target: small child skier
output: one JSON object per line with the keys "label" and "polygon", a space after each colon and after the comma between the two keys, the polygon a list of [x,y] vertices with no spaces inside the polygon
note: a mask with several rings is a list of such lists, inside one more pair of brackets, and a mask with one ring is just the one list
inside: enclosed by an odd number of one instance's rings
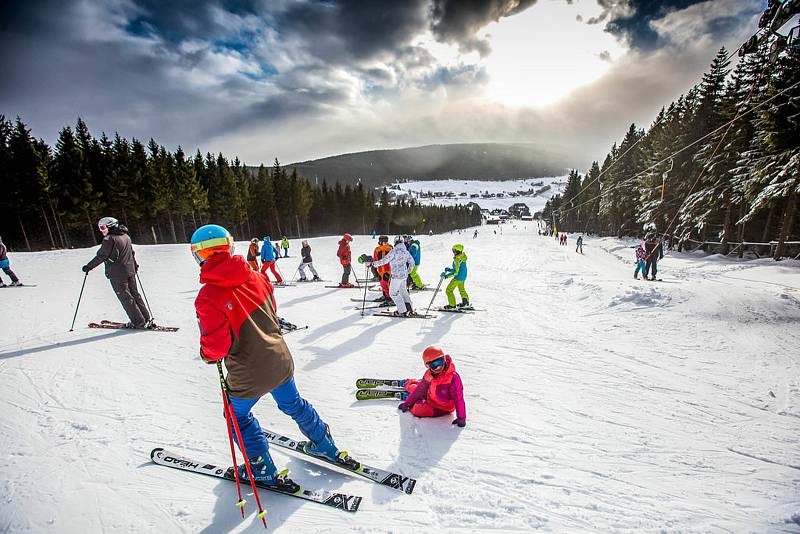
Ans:
{"label": "small child skier", "polygon": [[454,244],[452,250],[454,256],[453,263],[451,268],[447,268],[440,275],[442,279],[453,278],[449,283],[445,292],[449,303],[443,309],[455,309],[456,305],[454,292],[457,287],[462,301],[458,307],[463,308],[470,306],[469,297],[464,286],[467,275],[467,258],[462,244]]}
{"label": "small child skier", "polygon": [[[18,278],[15,273],[11,270],[10,266],[10,262],[7,256],[7,249],[0,237],[0,267],[3,271],[11,280],[10,286],[21,286],[23,285]],[[0,281],[0,287],[6,287],[6,285],[1,278]]]}
{"label": "small child skier", "polygon": [[634,275],[634,279],[638,279],[638,273],[641,271],[643,278],[646,279],[646,253],[643,245],[641,243],[636,250],[636,267]]}
{"label": "small child skier", "polygon": [[247,262],[253,270],[257,271],[259,270],[258,259],[260,252],[257,238],[253,238],[250,242],[248,249],[247,258]]}
{"label": "small child skier", "polygon": [[286,236],[283,236],[280,245],[284,252],[284,257],[288,257],[289,243],[289,241]]}
{"label": "small child skier", "polygon": [[311,248],[307,240],[303,240],[302,243],[301,253],[302,259],[298,269],[300,275],[299,280],[304,282],[307,281],[305,272],[305,268],[308,267],[313,275],[313,281],[319,281],[320,278],[313,265],[313,260],[311,256]]}
{"label": "small child skier", "polygon": [[463,393],[463,386],[460,376],[456,371],[450,355],[445,354],[441,348],[436,346],[428,346],[423,353],[423,361],[427,369],[421,381],[410,379],[405,382],[405,389],[411,394],[397,407],[403,412],[409,411],[417,417],[437,417],[449,414],[455,411],[456,417],[451,423],[463,428],[466,423],[466,411]]}
{"label": "small child skier", "polygon": [[[380,278],[379,282],[382,292],[382,297],[380,300],[384,302],[388,302],[392,300],[390,294],[389,283],[391,279],[391,265],[378,266],[380,267],[374,267]],[[388,242],[389,238],[385,235],[381,235],[378,239],[378,244],[374,249],[372,258],[367,260],[376,262],[384,258],[394,248]]]}

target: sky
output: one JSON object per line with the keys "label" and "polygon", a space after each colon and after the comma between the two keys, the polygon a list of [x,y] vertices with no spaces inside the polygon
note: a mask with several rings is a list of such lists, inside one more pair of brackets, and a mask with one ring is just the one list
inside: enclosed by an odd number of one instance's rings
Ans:
{"label": "sky", "polygon": [[604,156],[632,122],[647,127],[661,108],[696,84],[721,46],[733,51],[753,32],[764,3],[759,0],[656,1],[634,0],[198,0],[186,1],[132,0],[2,1],[0,9],[0,115],[22,118],[36,136],[54,144],[60,129],[82,117],[92,132],[157,141],[173,151],[179,144],[186,151],[219,152],[251,164],[299,161],[350,152],[443,143],[486,142],[537,143],[571,154],[578,168]]}

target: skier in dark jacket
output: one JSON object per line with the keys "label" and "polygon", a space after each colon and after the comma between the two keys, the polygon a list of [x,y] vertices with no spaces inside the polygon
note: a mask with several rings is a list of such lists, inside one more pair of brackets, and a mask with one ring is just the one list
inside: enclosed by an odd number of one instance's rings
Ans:
{"label": "skier in dark jacket", "polygon": [[[22,284],[18,278],[15,274],[10,268],[10,262],[7,256],[7,249],[0,237],[0,268],[10,277],[11,281],[10,286],[21,286]],[[6,287],[6,284],[0,278],[0,287]]]}
{"label": "skier in dark jacket", "polygon": [[313,265],[313,260],[311,256],[311,248],[307,240],[303,240],[302,243],[301,253],[302,259],[298,269],[300,276],[299,281],[307,281],[305,272],[305,268],[308,267],[313,275],[313,281],[319,281],[320,278]]}
{"label": "skier in dark jacket", "polygon": [[657,260],[663,257],[663,251],[661,242],[654,233],[649,233],[646,237],[644,244],[644,247],[646,255],[646,270],[644,273],[644,279],[648,279],[648,275],[650,275],[650,280],[656,280],[657,274]]}
{"label": "skier in dark jacket", "polygon": [[102,263],[105,263],[105,273],[113,288],[129,319],[126,328],[148,328],[154,326],[146,305],[137,287],[136,276],[139,267],[135,259],[135,255],[127,228],[112,217],[104,217],[97,222],[100,232],[105,236],[97,255],[91,261],[82,267],[83,272],[87,273]]}

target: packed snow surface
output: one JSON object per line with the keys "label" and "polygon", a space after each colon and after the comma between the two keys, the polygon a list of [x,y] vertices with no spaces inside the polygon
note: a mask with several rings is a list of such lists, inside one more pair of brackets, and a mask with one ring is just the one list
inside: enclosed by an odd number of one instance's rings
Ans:
{"label": "packed snow surface", "polygon": [[[285,336],[295,360],[297,385],[330,425],[338,445],[366,463],[418,478],[414,495],[407,495],[308,463],[273,448],[274,459],[304,485],[364,496],[356,515],[262,491],[270,531],[280,532],[799,532],[800,523],[800,262],[747,261],[671,253],[659,264],[663,282],[634,281],[631,242],[587,237],[583,256],[575,252],[573,234],[567,247],[537,234],[535,224],[517,224],[460,233],[422,237],[422,278],[434,286],[455,242],[463,243],[470,260],[467,287],[475,307],[487,310],[468,315],[438,313],[428,321],[362,316],[352,301],[363,293],[311,284],[276,289],[280,316],[311,328]],[[181,327],[179,333],[91,330],[85,324],[101,319],[124,320],[124,314],[100,268],[89,274],[74,332],[68,332],[83,277],[80,268],[95,252],[89,249],[10,255],[13,269],[32,287],[0,289],[4,314],[0,332],[0,532],[263,532],[251,494],[242,520],[233,483],[153,465],[148,458],[152,447],[164,447],[204,462],[229,465],[230,457],[215,367],[200,361],[193,301],[199,286],[198,269],[185,245],[136,246],[143,285],[159,323]],[[355,401],[354,380],[359,377],[422,377],[421,350],[437,343],[451,354],[465,386],[468,421],[464,430],[451,425],[452,417],[423,420],[398,412],[396,400]],[[339,280],[335,237],[310,239],[318,271],[329,281]],[[267,397],[254,408],[263,426],[300,438],[294,423]],[[278,260],[282,273],[290,278],[298,263],[299,242],[291,241],[291,258]],[[353,254],[372,251],[375,240],[355,235]],[[433,292],[412,293],[416,308],[425,309]]]}

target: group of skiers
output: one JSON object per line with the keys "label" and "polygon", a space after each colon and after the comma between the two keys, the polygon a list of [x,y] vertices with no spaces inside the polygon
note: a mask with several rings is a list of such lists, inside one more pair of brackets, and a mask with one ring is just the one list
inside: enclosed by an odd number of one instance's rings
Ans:
{"label": "group of skiers", "polygon": [[[290,479],[287,470],[279,471],[271,457],[268,442],[252,409],[263,396],[270,394],[281,411],[292,418],[306,438],[303,451],[355,470],[361,469],[360,463],[338,448],[328,426],[317,411],[300,393],[294,379],[295,366],[291,353],[283,338],[273,287],[265,272],[269,268],[280,282],[280,275],[273,269],[278,253],[267,235],[259,252],[257,238],[250,241],[246,258],[234,254],[234,239],[226,229],[217,225],[206,225],[197,229],[191,237],[191,253],[200,268],[201,288],[194,302],[200,332],[200,356],[205,363],[216,365],[223,360],[228,374],[223,377],[221,364],[219,370],[230,436],[248,461],[236,471],[241,479],[253,479],[291,494],[301,487]],[[102,263],[108,278],[129,319],[128,327],[142,329],[154,326],[151,315],[138,290],[136,279],[139,266],[126,227],[112,217],[103,217],[97,225],[104,238],[95,257],[81,269],[87,274]],[[407,380],[405,386],[410,395],[397,407],[418,417],[436,417],[456,412],[452,425],[466,426],[466,412],[462,383],[450,356],[438,347],[425,348],[422,357],[426,372],[421,380]],[[416,272],[420,257],[420,243],[409,236],[397,237],[393,246],[380,257],[369,258],[369,264],[390,274],[389,293],[401,312],[412,310],[406,284],[408,278],[419,288],[423,284]],[[453,245],[453,265],[442,273],[442,279],[452,278],[447,290],[449,306],[455,306],[453,291],[458,288],[464,305],[469,300],[463,285],[467,274],[463,245]],[[345,234],[339,242],[338,256],[343,267],[342,288],[349,282],[352,235]],[[300,280],[306,280],[305,267],[318,279],[308,242],[303,240]],[[16,281],[8,266],[4,245],[0,247],[0,266]],[[382,235],[379,246],[388,244]]]}
{"label": "group of skiers", "polygon": [[[239,256],[233,255],[233,239],[223,227],[207,225],[198,229],[192,237],[192,251],[200,267],[201,288],[195,303],[200,329],[200,352],[204,362],[214,364],[224,358],[228,374],[225,380],[228,402],[233,412],[238,432],[230,434],[248,461],[252,478],[285,491],[298,491],[300,486],[290,479],[287,470],[279,471],[271,457],[267,440],[252,410],[260,398],[269,393],[281,411],[293,418],[300,430],[308,439],[304,445],[305,452],[357,470],[361,464],[335,445],[329,427],[311,404],[300,395],[294,380],[294,365],[291,353],[282,336],[272,287],[266,276],[260,276]],[[435,417],[457,412],[453,424],[462,427],[466,425],[466,411],[463,395],[463,385],[450,356],[439,347],[427,347],[422,355],[427,369],[422,381],[409,381],[410,396],[397,407],[420,417]],[[396,240],[395,247],[374,264],[378,267],[388,264],[404,274],[400,286],[405,289],[405,278],[415,265],[402,240]],[[345,234],[339,244],[338,256],[344,268],[343,283],[347,283],[350,269],[350,234]],[[249,477],[247,465],[240,467],[238,475],[245,480]],[[395,287],[393,274],[391,290]]]}

